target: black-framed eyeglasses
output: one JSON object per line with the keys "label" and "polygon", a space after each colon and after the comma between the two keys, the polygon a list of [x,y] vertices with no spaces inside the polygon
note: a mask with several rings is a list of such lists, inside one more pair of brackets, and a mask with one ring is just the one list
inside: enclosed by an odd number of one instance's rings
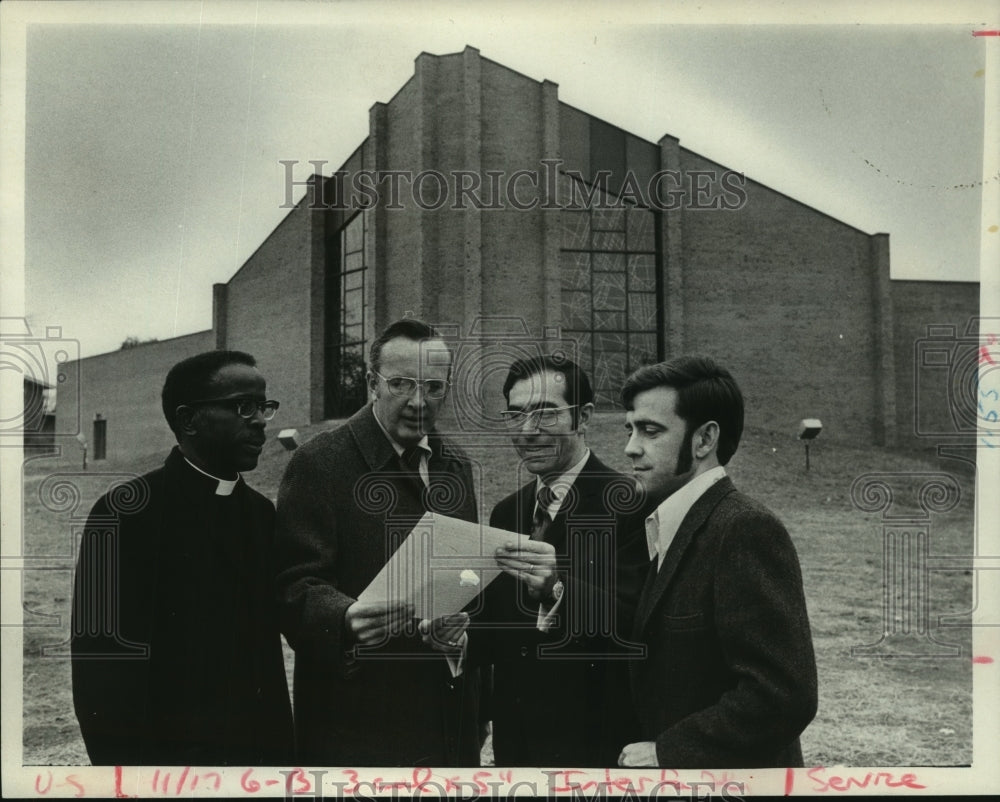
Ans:
{"label": "black-framed eyeglasses", "polygon": [[422,388],[423,396],[432,399],[441,399],[446,395],[450,382],[446,380],[436,379],[421,380],[411,377],[397,376],[387,377],[375,370],[374,374],[383,380],[392,394],[398,397],[408,397],[414,394],[418,385]]}
{"label": "black-framed eyeglasses", "polygon": [[185,402],[182,406],[211,405],[227,406],[243,419],[252,419],[259,411],[265,420],[273,419],[280,405],[278,401],[274,400],[259,401],[251,398],[218,398],[214,399],[202,399]]}
{"label": "black-framed eyeglasses", "polygon": [[503,410],[500,414],[506,426],[513,429],[522,429],[525,423],[529,423],[532,428],[548,428],[557,425],[560,420],[560,413],[574,408],[579,405],[570,405],[561,407],[544,407],[527,412],[520,410]]}

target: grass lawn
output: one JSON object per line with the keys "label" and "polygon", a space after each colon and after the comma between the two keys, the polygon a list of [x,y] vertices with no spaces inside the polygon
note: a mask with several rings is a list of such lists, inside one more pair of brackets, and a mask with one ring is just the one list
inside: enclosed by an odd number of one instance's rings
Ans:
{"label": "grass lawn", "polygon": [[[862,512],[851,501],[851,485],[858,476],[875,471],[910,475],[942,471],[952,474],[962,489],[955,508],[929,518],[929,552],[932,556],[973,554],[973,474],[960,462],[939,465],[916,456],[874,448],[860,449],[818,439],[811,450],[811,470],[806,474],[803,446],[790,435],[749,429],[728,471],[740,489],[769,505],[785,521],[800,554],[821,684],[819,713],[802,738],[806,765],[890,766],[964,765],[972,762],[972,697],[971,630],[967,627],[941,627],[938,618],[972,609],[972,577],[969,571],[931,571],[926,586],[931,638],[959,646],[959,657],[852,657],[852,648],[877,642],[883,633],[883,524],[880,512]],[[50,557],[51,568],[24,572],[24,761],[26,765],[72,765],[88,763],[72,708],[69,662],[61,653],[68,638],[74,544],[91,504],[117,478],[150,470],[163,462],[164,453],[138,455],[125,462],[101,461],[81,474],[78,453],[62,457],[37,457],[24,464],[24,554]],[[498,500],[519,486],[517,460],[511,448],[501,441],[465,448],[479,465],[483,519]],[[611,466],[627,471],[622,414],[597,414],[588,438],[593,449]],[[272,438],[265,448],[259,469],[247,476],[249,483],[274,500],[289,454]],[[898,490],[892,510],[912,517],[920,512],[916,497]],[[300,442],[335,423],[300,428]]]}

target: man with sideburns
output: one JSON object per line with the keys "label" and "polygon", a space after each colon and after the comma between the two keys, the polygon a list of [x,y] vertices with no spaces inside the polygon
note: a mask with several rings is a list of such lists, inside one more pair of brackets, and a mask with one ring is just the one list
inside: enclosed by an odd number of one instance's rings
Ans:
{"label": "man with sideburns", "polygon": [[293,759],[292,719],[273,592],[273,504],[247,485],[241,474],[255,468],[265,442],[265,426],[278,409],[278,401],[267,400],[265,380],[248,353],[221,350],[203,353],[180,362],[169,371],[162,389],[162,409],[178,443],[160,469],[111,488],[93,507],[82,537],[73,598],[72,678],[75,709],[89,757],[94,765],[286,765]]}
{"label": "man with sideburns", "polygon": [[647,646],[647,659],[630,663],[632,701],[641,726],[640,738],[623,746],[619,765],[682,768],[750,768],[802,766],[799,735],[816,714],[817,674],[798,558],[785,526],[767,508],[737,491],[724,469],[737,449],[744,425],[744,401],[732,374],[707,357],[684,356],[636,370],[622,388],[628,438],[625,454],[632,460],[634,476],[655,508],[643,523],[650,564],[635,616],[633,638]]}
{"label": "man with sideburns", "polygon": [[372,342],[367,379],[370,402],[339,428],[321,433],[295,451],[280,487],[277,512],[278,594],[283,632],[295,652],[294,699],[298,762],[308,765],[371,766],[478,766],[480,746],[477,725],[479,674],[461,666],[468,616],[416,623],[413,606],[402,601],[362,602],[357,600],[426,510],[475,523],[477,514],[470,462],[434,428],[449,390],[452,356],[445,342],[425,323],[406,318],[392,324]]}
{"label": "man with sideburns", "polygon": [[586,372],[565,356],[542,355],[513,362],[502,387],[507,407],[502,413],[529,482],[494,507],[490,525],[532,537],[526,544],[499,549],[495,558],[505,573],[487,587],[469,633],[471,659],[493,665],[493,690],[489,710],[493,724],[493,746],[496,765],[589,767],[614,766],[622,743],[636,732],[629,713],[626,660],[640,652],[625,642],[646,564],[644,541],[639,537],[627,542],[616,529],[616,516],[628,502],[638,503],[631,481],[603,463],[587,446],[586,431],[594,413],[593,392]]}

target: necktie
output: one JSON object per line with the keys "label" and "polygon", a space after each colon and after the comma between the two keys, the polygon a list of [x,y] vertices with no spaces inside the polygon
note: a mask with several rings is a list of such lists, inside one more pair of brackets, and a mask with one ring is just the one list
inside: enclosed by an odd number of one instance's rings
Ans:
{"label": "necktie", "polygon": [[536,499],[536,505],[532,523],[531,540],[543,540],[546,531],[551,521],[548,510],[554,500],[554,494],[551,488],[543,484],[538,491]]}
{"label": "necktie", "polygon": [[422,488],[425,484],[420,473],[420,468],[422,453],[422,449],[416,446],[412,446],[404,450],[399,458],[402,469],[412,477],[418,481]]}

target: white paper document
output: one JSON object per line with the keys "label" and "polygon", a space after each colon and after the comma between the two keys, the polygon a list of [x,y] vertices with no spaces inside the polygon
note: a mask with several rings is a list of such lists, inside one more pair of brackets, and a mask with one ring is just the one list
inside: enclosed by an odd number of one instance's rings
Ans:
{"label": "white paper document", "polygon": [[495,550],[507,543],[529,541],[530,537],[477,523],[472,523],[435,513],[426,512],[394,554],[359,597],[362,602],[389,601],[410,602],[415,606],[415,617],[429,619],[461,611],[492,581],[502,572],[494,558]]}

